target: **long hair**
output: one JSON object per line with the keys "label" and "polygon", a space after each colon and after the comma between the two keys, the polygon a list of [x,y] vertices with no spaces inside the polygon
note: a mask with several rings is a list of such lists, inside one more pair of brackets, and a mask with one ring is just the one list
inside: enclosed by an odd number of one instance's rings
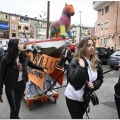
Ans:
{"label": "long hair", "polygon": [[[79,58],[85,59],[84,58],[85,54],[84,53],[85,48],[87,47],[88,41],[88,40],[92,40],[94,45],[94,47],[95,48],[95,43],[94,42],[90,37],[86,37],[82,39],[80,43],[79,43],[77,47],[77,51],[74,56],[74,58],[78,59]],[[94,54],[90,56],[90,60],[92,64],[91,65],[92,68],[95,72],[97,70],[97,66],[99,61],[100,61],[96,53],[95,54],[95,49],[94,48],[94,50]]]}
{"label": "long hair", "polygon": [[[18,44],[20,39],[14,38],[16,39],[10,39],[8,45],[8,49],[6,57],[7,59],[7,63],[8,65],[12,65],[15,61],[18,55],[19,50],[18,49]],[[24,54],[22,51],[19,56],[20,61],[21,63],[24,62]]]}

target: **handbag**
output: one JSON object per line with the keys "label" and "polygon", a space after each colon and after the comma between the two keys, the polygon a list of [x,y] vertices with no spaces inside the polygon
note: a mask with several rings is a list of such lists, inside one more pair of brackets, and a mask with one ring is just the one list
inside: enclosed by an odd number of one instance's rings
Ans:
{"label": "handbag", "polygon": [[118,81],[114,86],[114,90],[116,95],[120,96],[120,77]]}
{"label": "handbag", "polygon": [[93,91],[90,93],[90,99],[93,105],[98,105],[99,104],[99,100],[96,93]]}

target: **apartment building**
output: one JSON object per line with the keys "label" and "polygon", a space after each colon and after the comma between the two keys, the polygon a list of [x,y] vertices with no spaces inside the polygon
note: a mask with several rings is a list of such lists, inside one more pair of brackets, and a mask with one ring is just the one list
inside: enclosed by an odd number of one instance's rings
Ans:
{"label": "apartment building", "polygon": [[[90,36],[89,37],[93,37],[94,36],[94,28],[93,27],[82,26],[80,27],[80,25],[74,25],[75,24],[71,25],[71,30],[73,35],[72,43],[78,43],[82,38]],[[81,34],[80,34],[80,31],[81,31]],[[81,30],[80,30],[81,29]]]}
{"label": "apartment building", "polygon": [[[5,39],[9,40],[11,38],[25,38],[25,33],[26,31],[27,37],[31,39],[31,38],[36,39],[42,39],[46,37],[46,31],[47,21],[42,20],[38,19],[35,17],[36,18],[31,18],[26,15],[24,16],[19,15],[10,13],[8,13],[0,11],[0,37],[2,40]],[[1,41],[0,39],[0,43],[1,45]],[[25,32],[24,31],[25,28]]]}
{"label": "apartment building", "polygon": [[106,44],[107,48],[108,46],[113,47],[114,47],[115,50],[120,49],[120,1],[94,1],[93,4],[93,9],[97,11],[98,11],[98,16],[95,26],[95,36],[97,37],[96,44],[98,46],[102,46],[103,48]]}
{"label": "apartment building", "polygon": [[0,38],[4,38],[5,39],[9,38],[9,14],[5,12],[1,12],[0,15]]}
{"label": "apartment building", "polygon": [[9,31],[9,38],[18,38],[18,16],[14,14],[9,14],[9,26],[10,24],[9,28],[10,26]]}

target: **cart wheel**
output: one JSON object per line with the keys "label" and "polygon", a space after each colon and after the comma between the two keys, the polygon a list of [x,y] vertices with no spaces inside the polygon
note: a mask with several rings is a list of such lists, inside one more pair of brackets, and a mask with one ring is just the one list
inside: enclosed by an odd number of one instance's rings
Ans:
{"label": "cart wheel", "polygon": [[54,103],[58,102],[56,101],[58,100],[54,98]]}

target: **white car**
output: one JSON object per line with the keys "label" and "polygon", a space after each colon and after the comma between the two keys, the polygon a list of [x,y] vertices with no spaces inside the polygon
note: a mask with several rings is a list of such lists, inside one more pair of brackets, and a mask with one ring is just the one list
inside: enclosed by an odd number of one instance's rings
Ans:
{"label": "white car", "polygon": [[2,46],[2,47],[5,52],[7,50],[7,46],[5,45]]}

